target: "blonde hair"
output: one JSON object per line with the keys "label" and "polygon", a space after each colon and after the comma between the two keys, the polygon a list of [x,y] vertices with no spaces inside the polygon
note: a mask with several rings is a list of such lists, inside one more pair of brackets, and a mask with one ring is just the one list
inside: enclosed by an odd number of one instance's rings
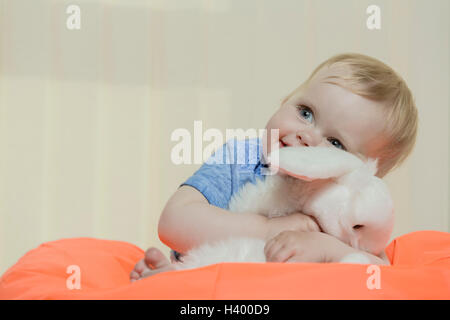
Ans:
{"label": "blonde hair", "polygon": [[405,81],[391,67],[376,59],[365,55],[353,53],[346,53],[334,56],[319,65],[302,85],[284,99],[283,103],[289,99],[293,94],[306,87],[315,74],[324,67],[339,66],[345,67],[347,76],[334,75],[327,78],[343,80],[345,81],[342,83],[330,81],[328,82],[345,88],[356,94],[378,102],[382,102],[385,107],[386,121],[386,128],[385,133],[388,141],[376,155],[379,159],[379,168],[377,176],[382,177],[402,163],[412,151],[415,144],[418,127],[418,115],[413,96]]}

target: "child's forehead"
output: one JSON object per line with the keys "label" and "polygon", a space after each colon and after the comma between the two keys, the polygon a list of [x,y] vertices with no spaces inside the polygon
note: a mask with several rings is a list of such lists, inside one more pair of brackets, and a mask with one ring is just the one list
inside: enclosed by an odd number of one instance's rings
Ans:
{"label": "child's forehead", "polygon": [[331,66],[325,66],[318,70],[318,72],[309,80],[308,85],[315,85],[327,83],[328,84],[332,83],[338,85],[345,88],[350,85],[343,79],[349,79],[353,76],[351,70],[349,66],[341,65],[333,65]]}
{"label": "child's forehead", "polygon": [[351,77],[353,72],[350,66],[341,64],[335,64],[328,66],[324,66],[316,72],[316,74],[311,78],[326,78],[332,76],[345,78],[346,77]]}
{"label": "child's forehead", "polygon": [[310,79],[297,89],[294,91],[292,96],[297,98],[301,96],[305,96],[309,94],[319,93],[319,92],[327,89],[331,85],[337,85],[346,90],[350,92],[351,85],[348,81],[344,80],[351,78],[351,71],[349,67],[344,65],[343,66],[334,65],[330,66],[325,66],[318,70]]}

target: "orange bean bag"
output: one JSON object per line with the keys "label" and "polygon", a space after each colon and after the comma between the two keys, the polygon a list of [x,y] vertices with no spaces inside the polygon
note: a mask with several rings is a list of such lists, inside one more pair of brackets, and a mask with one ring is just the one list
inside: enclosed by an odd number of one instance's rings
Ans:
{"label": "orange bean bag", "polygon": [[[385,250],[393,266],[381,266],[375,271],[367,265],[296,263],[223,263],[197,269],[162,273],[133,283],[129,283],[129,274],[137,261],[143,257],[144,251],[134,245],[124,242],[86,238],[66,239],[45,243],[27,253],[0,278],[0,299],[195,299],[385,299],[450,299],[450,233],[435,231],[420,231],[404,235],[393,240]],[[67,272],[69,266],[77,266],[81,288],[76,289],[67,284],[74,271]]]}

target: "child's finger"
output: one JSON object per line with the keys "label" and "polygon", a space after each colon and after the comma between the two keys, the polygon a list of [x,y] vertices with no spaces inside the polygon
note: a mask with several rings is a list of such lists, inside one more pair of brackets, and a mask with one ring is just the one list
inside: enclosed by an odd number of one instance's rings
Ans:
{"label": "child's finger", "polygon": [[273,261],[276,262],[285,262],[294,255],[295,251],[293,249],[286,246],[283,246],[282,248],[273,255]]}
{"label": "child's finger", "polygon": [[306,261],[303,255],[299,255],[298,253],[293,254],[286,258],[284,262],[289,263],[308,262],[308,261]]}
{"label": "child's finger", "polygon": [[281,251],[284,247],[284,244],[278,241],[274,241],[272,245],[268,248],[266,256],[266,260],[272,262],[279,262],[279,257],[277,256]]}
{"label": "child's finger", "polygon": [[266,260],[268,261],[272,261],[274,254],[279,251],[284,244],[285,246],[286,232],[282,232],[277,235],[268,241],[267,242],[265,247],[264,250],[266,256]]}
{"label": "child's finger", "polygon": [[266,256],[267,257],[268,250],[269,250],[272,244],[273,240],[273,239],[269,240],[265,243],[264,249],[264,253]]}
{"label": "child's finger", "polygon": [[264,249],[264,253],[267,261],[270,261],[269,258],[274,251],[274,247],[278,242],[279,241],[275,238],[273,238],[266,242]]}

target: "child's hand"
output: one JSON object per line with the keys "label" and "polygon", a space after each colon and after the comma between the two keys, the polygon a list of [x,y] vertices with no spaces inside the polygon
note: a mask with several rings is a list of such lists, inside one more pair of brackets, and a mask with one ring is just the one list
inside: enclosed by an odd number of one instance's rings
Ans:
{"label": "child's hand", "polygon": [[269,240],[284,231],[290,231],[313,232],[317,232],[321,231],[320,227],[314,218],[308,215],[298,212],[299,213],[294,213],[287,216],[272,218],[267,220],[268,225],[268,229],[265,240]]}
{"label": "child's hand", "polygon": [[336,243],[331,236],[320,232],[310,232],[284,231],[279,234],[267,242],[264,249],[267,261],[272,262],[326,262],[331,262],[334,258],[333,249]]}
{"label": "child's hand", "polygon": [[338,239],[328,234],[320,232],[306,232],[284,231],[268,241],[265,246],[264,251],[266,256],[266,260],[270,262],[309,262],[313,263],[330,262],[336,263],[352,254],[362,255],[368,262],[357,262],[365,264],[367,263],[379,265],[390,265],[390,261],[383,251],[379,257],[360,250],[353,248],[342,242]]}

